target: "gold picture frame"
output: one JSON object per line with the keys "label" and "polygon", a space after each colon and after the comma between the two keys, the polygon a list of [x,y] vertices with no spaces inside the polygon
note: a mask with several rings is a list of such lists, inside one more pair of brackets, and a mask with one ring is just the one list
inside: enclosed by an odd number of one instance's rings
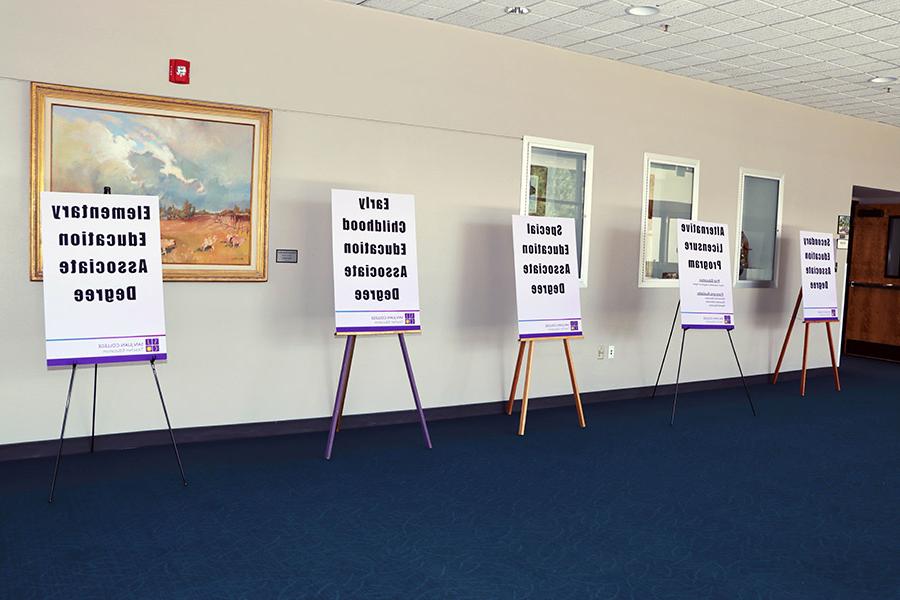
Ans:
{"label": "gold picture frame", "polygon": [[161,248],[164,281],[266,281],[268,261],[268,216],[272,113],[269,109],[33,82],[31,88],[31,129],[30,280],[42,281],[40,226],[40,198],[43,191],[100,192],[109,184],[113,193],[160,195]]}

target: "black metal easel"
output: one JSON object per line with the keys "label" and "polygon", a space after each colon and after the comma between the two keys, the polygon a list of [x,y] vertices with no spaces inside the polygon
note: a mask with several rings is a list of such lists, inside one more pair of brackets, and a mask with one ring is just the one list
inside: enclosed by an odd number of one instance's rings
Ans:
{"label": "black metal easel", "polygon": [[[694,328],[690,326],[682,328],[682,337],[675,386],[670,426],[674,425],[675,414],[676,410],[681,367],[682,363],[685,337],[687,330]],[[650,399],[655,398],[661,376],[674,330],[675,325],[678,319],[680,307],[680,299],[675,309],[675,313],[656,382]],[[731,346],[739,371],[742,383],[752,412],[754,417],[757,415],[736,351],[731,334],[731,328],[724,328],[728,335]]]}
{"label": "black metal easel", "polygon": [[[63,418],[62,422],[59,446],[52,477],[49,498],[48,502],[52,504],[61,460],[64,437],[77,363],[73,363],[72,368]],[[173,447],[184,487],[188,485],[172,428],[155,366],[155,359],[151,359],[150,364],[154,377]],[[92,423],[90,450],[92,454],[95,449],[95,434],[98,364],[94,363],[94,372]],[[103,194],[111,194],[111,187],[105,186]]]}

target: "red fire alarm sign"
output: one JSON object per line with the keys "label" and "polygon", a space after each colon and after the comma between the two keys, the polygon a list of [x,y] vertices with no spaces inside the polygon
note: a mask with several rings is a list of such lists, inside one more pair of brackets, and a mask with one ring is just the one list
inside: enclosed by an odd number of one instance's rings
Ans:
{"label": "red fire alarm sign", "polygon": [[169,81],[178,84],[190,84],[190,62],[182,59],[170,59],[169,64]]}

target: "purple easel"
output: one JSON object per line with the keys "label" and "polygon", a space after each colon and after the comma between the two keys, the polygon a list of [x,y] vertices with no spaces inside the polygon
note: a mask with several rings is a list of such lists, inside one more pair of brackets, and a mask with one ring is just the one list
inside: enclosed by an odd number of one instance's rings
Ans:
{"label": "purple easel", "polygon": [[[743,373],[733,341],[730,330],[734,329],[734,325],[686,325],[682,324],[682,335],[681,346],[677,371],[670,426],[674,426],[674,421],[678,395],[678,389],[682,362],[685,336],[688,329],[724,329],[727,333],[739,371],[741,380],[754,417],[757,416]],[[655,397],[663,368],[679,313],[681,301],[679,301],[676,307],[675,314],[655,385],[650,399]]]}
{"label": "purple easel", "polygon": [[[332,418],[325,453],[325,459],[331,459],[335,435],[340,428],[351,366],[356,342],[357,335],[352,334],[347,336]],[[413,372],[403,332],[397,332],[404,360],[407,373],[419,418],[426,446],[431,449],[432,445]]]}

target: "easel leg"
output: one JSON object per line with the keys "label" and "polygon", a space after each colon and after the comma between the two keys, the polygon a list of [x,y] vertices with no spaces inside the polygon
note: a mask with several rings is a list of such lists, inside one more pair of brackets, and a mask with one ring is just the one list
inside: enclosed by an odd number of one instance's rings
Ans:
{"label": "easel leg", "polygon": [[563,340],[570,378],[573,390],[580,427],[584,428],[586,427],[581,400],[576,380],[575,372],[568,339],[564,338]]}
{"label": "easel leg", "polygon": [[515,395],[517,387],[522,361],[526,343],[525,341],[520,341],[514,374],[508,402],[506,408],[506,414],[511,416],[513,408]]}
{"label": "easel leg", "polygon": [[754,417],[757,416],[751,397],[748,386],[747,386],[733,341],[731,334],[731,330],[726,329],[736,361],[739,371],[742,383],[749,403]]}
{"label": "easel leg", "polygon": [[668,350],[677,320],[680,307],[680,299],[676,307],[675,313],[666,346],[662,359],[656,382],[650,399],[655,398],[661,376]]}
{"label": "easel leg", "polygon": [[800,307],[802,295],[802,289],[798,294],[798,295],[789,325],[776,366],[771,383],[776,384],[778,377],[786,351],[795,321]]}
{"label": "easel leg", "polygon": [[73,364],[70,379],[62,424],[59,446],[51,483],[49,498],[48,502],[52,504],[60,464],[65,430],[72,392],[75,373],[76,371],[76,364]]}
{"label": "easel leg", "polygon": [[97,388],[98,366],[99,365],[95,364],[94,373],[93,401],[92,422],[92,428],[90,448],[90,452],[93,453],[95,448],[95,432],[96,410]]}
{"label": "easel leg", "polygon": [[670,426],[674,426],[674,421],[677,402],[678,392],[680,377],[680,371],[682,363],[685,338],[687,329],[682,329],[682,335],[681,346],[677,371],[676,378],[674,395],[672,409],[672,413],[670,421]]}
{"label": "easel leg", "polygon": [[432,446],[423,410],[421,405],[418,391],[409,357],[404,334],[400,333],[398,336],[409,380],[420,422],[426,445],[430,450]]}
{"label": "easel leg", "polygon": [[182,481],[184,486],[188,486],[185,475],[182,463],[172,428],[161,388],[155,366],[155,359],[150,361],[150,365],[152,370],[164,413],[173,448],[178,465]]}
{"label": "easel leg", "polygon": [[528,340],[528,350],[523,394],[521,406],[520,419],[518,431],[518,435],[524,435],[527,412],[527,407],[532,369],[533,350],[534,346],[534,340]]}
{"label": "easel leg", "polygon": [[349,372],[351,348],[355,341],[355,336],[348,336],[346,341],[343,359],[335,401],[329,434],[326,446],[325,458],[330,460],[332,453],[333,445],[339,417],[339,412],[341,408],[341,401],[344,395]]}
{"label": "easel leg", "polygon": [[826,329],[828,338],[834,381],[836,390],[839,392],[841,391],[838,369],[836,361],[832,336],[830,325],[831,323],[826,321]]}
{"label": "easel leg", "polygon": [[352,366],[352,362],[355,350],[356,336],[350,336],[351,343],[350,346],[350,352],[345,377],[343,384],[343,391],[340,398],[340,408],[338,414],[338,422],[336,431],[340,431],[346,396],[349,380],[349,376]]}
{"label": "easel leg", "polygon": [[808,340],[810,323],[806,321],[805,326],[804,341],[802,361],[801,386],[801,396],[805,396],[807,365],[807,360]]}

